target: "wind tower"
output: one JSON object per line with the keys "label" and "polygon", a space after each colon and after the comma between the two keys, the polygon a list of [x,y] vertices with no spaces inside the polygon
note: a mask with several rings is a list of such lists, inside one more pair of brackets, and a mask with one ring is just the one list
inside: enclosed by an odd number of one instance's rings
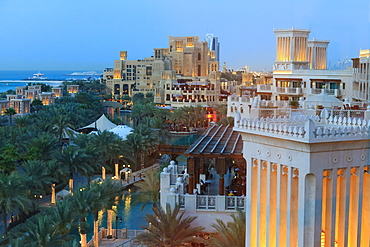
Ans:
{"label": "wind tower", "polygon": [[310,31],[309,29],[298,29],[294,28],[288,29],[273,29],[276,37],[276,59],[274,67],[274,70],[286,70],[309,69],[309,61],[307,56],[308,38]]}
{"label": "wind tower", "polygon": [[320,70],[324,70],[327,69],[327,48],[330,41],[326,40],[319,40],[313,39],[308,41],[308,57],[310,64],[310,69]]}

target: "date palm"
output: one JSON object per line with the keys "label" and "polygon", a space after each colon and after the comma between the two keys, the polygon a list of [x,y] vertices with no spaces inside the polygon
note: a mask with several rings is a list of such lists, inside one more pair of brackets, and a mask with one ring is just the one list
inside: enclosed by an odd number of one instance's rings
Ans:
{"label": "date palm", "polygon": [[30,160],[22,163],[21,169],[24,174],[26,178],[23,182],[24,182],[31,198],[35,195],[45,195],[49,188],[50,184],[57,182],[56,178],[51,174],[47,168],[47,163],[39,160]]}
{"label": "date palm", "polygon": [[12,120],[14,115],[17,113],[15,109],[13,108],[7,108],[6,110],[5,108],[4,114],[8,116],[9,117],[10,125],[12,125]]}
{"label": "date palm", "polygon": [[76,226],[76,220],[75,222],[76,215],[76,211],[72,210],[71,209],[72,204],[67,200],[62,200],[64,201],[57,201],[56,205],[51,207],[48,207],[44,209],[45,214],[53,216],[52,217],[53,221],[59,223],[55,226],[60,234],[65,235],[69,234]]}
{"label": "date palm", "polygon": [[94,173],[94,167],[92,167],[89,160],[93,158],[87,154],[85,150],[78,147],[74,145],[70,145],[65,148],[61,154],[56,157],[57,161],[63,166],[66,166],[69,172],[70,176],[70,183],[69,183],[71,193],[73,190],[73,176],[79,174],[88,178],[90,174]]}
{"label": "date palm", "polygon": [[211,236],[210,241],[210,246],[221,247],[228,247],[232,246],[239,247],[244,247],[245,245],[246,218],[245,213],[241,211],[238,211],[237,214],[232,214],[231,216],[233,220],[232,222],[227,222],[226,224],[222,221],[218,219],[216,220],[217,224],[211,224],[216,230],[217,234]]}
{"label": "date palm", "polygon": [[156,109],[153,104],[147,104],[135,103],[132,109],[131,116],[134,126],[136,126],[146,117],[153,117],[155,113]]}
{"label": "date palm", "polygon": [[117,159],[120,154],[123,150],[122,151],[121,147],[123,143],[122,139],[117,135],[111,132],[107,131],[102,131],[104,132],[99,132],[91,137],[90,140],[89,144],[94,147],[96,148],[96,152],[100,154],[96,156],[104,157],[103,163],[102,166],[105,166],[107,163],[110,167],[113,163],[114,159]]}
{"label": "date palm", "polygon": [[42,133],[36,133],[32,136],[30,136],[29,141],[24,142],[24,144],[22,145],[25,152],[26,153],[24,158],[27,160],[32,159],[42,160],[47,161],[51,160],[56,152],[58,145],[58,139],[53,135],[49,133],[45,132],[40,132]]}
{"label": "date palm", "polygon": [[136,193],[133,194],[133,200],[135,204],[143,203],[141,209],[143,210],[145,206],[149,203],[153,203],[153,207],[157,207],[157,206],[159,202],[160,190],[160,182],[158,170],[153,170],[146,172],[143,179],[135,184],[139,189]]}
{"label": "date palm", "polygon": [[183,246],[188,243],[201,243],[202,239],[196,236],[205,228],[201,227],[191,227],[191,223],[198,217],[184,217],[184,211],[180,213],[180,208],[177,204],[172,210],[170,205],[168,203],[165,210],[160,207],[153,208],[154,215],[146,214],[146,219],[149,224],[149,227],[143,227],[146,231],[138,235],[135,241],[138,244],[142,244],[149,247],[157,247],[161,246],[166,247],[172,247]]}
{"label": "date palm", "polygon": [[94,219],[94,247],[98,247],[98,214],[100,210],[106,209],[111,210],[114,205],[116,205],[116,197],[122,195],[122,188],[120,184],[113,180],[106,180],[102,183],[94,183],[90,185],[90,189],[95,191],[99,196],[101,203],[96,205],[93,211]]}
{"label": "date palm", "polygon": [[79,218],[79,231],[81,239],[81,245],[82,247],[86,246],[86,233],[88,224],[87,223],[86,218],[88,214],[93,213],[94,215],[94,232],[97,237],[97,217],[98,211],[103,209],[104,207],[109,208],[114,204],[114,198],[120,195],[121,191],[119,184],[116,184],[109,180],[101,184],[95,183],[92,184],[86,188],[76,191],[73,196],[69,197],[68,200]]}
{"label": "date palm", "polygon": [[[67,246],[66,243],[76,238],[75,236],[67,234],[62,234],[59,230],[59,222],[54,221],[53,216],[49,215],[38,214],[28,219],[28,220],[18,228],[20,232],[18,233],[24,233],[21,235],[19,235],[17,239],[21,239],[27,244],[24,246],[37,247],[63,246]],[[19,244],[19,240],[10,240],[15,244]],[[15,246],[20,246],[18,245],[12,245]]]}
{"label": "date palm", "polygon": [[24,184],[25,177],[21,175],[16,171],[9,174],[1,173],[0,174],[0,210],[2,214],[4,229],[4,233],[7,234],[7,214],[14,212],[18,210],[27,213],[29,208],[31,205],[31,201],[27,195],[27,191]]}

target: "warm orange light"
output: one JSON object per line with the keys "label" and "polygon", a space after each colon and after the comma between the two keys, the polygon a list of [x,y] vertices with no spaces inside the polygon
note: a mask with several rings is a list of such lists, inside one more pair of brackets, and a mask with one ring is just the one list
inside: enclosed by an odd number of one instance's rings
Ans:
{"label": "warm orange light", "polygon": [[212,118],[212,114],[207,114],[207,118],[210,119]]}

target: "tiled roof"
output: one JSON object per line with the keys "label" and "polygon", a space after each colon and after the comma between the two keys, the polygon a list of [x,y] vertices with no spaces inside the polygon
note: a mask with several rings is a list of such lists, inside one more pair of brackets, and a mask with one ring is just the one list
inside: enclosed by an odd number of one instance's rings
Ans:
{"label": "tiled roof", "polygon": [[186,150],[185,155],[190,156],[198,156],[202,155],[213,156],[242,156],[243,144],[241,136],[239,132],[234,131],[232,126],[228,125],[227,126],[223,125],[214,126],[210,127],[206,133],[205,133]]}

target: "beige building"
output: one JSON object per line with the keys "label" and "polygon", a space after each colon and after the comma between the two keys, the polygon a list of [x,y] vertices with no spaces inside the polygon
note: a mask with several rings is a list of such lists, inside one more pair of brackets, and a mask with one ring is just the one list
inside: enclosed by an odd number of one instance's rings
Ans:
{"label": "beige building", "polygon": [[274,65],[273,78],[272,82],[267,84],[262,84],[257,86],[257,94],[264,95],[264,99],[279,100],[293,100],[297,101],[301,97],[306,98],[310,96],[317,95],[323,92],[341,99],[347,98],[351,99],[352,87],[352,70],[327,70],[327,49],[329,42],[328,40],[309,40],[310,29],[300,29],[293,28],[289,29],[275,29],[274,31],[276,38],[276,60]]}
{"label": "beige building", "polygon": [[75,94],[78,93],[79,89],[79,85],[67,85],[67,92],[71,94]]}
{"label": "beige building", "polygon": [[200,42],[198,36],[176,37],[169,36],[168,48],[154,48],[154,56],[138,60],[127,60],[128,56],[126,51],[120,51],[120,60],[114,60],[114,67],[105,69],[103,75],[101,82],[106,84],[116,99],[125,95],[132,96],[136,93],[153,93],[156,103],[169,104],[174,104],[176,108],[181,105],[193,105],[202,104],[206,105],[208,101],[214,102],[218,101],[216,84],[218,84],[220,78],[217,76],[218,66],[215,55],[215,51],[210,51],[206,42]]}
{"label": "beige building", "polygon": [[53,87],[52,90],[52,92],[54,92],[56,98],[64,97],[63,96],[63,89],[60,87]]}
{"label": "beige building", "polygon": [[[28,86],[28,88],[26,91],[26,87],[16,87],[16,95],[6,95],[7,99],[0,101],[0,115],[4,115],[5,109],[10,108],[14,108],[17,114],[22,115],[30,113],[32,101],[38,99],[42,101],[43,105],[50,105],[55,103],[55,92],[62,94],[62,88],[53,88],[53,92],[41,92],[41,85],[35,85],[33,86]],[[78,91],[78,85],[77,88]]]}
{"label": "beige building", "polygon": [[168,56],[172,58],[172,70],[175,70],[177,75],[190,76],[208,76],[210,71],[218,71],[219,63],[220,62],[216,61],[215,52],[209,50],[207,42],[200,42],[198,36],[177,37],[169,36],[169,52]]}
{"label": "beige building", "polygon": [[164,79],[161,80],[161,84],[164,88],[159,89],[159,96],[163,96],[159,98],[156,93],[156,102],[161,102],[165,104],[176,108],[184,106],[193,106],[200,105],[205,107],[212,106],[219,103],[222,97],[221,93],[220,72],[211,72],[208,77],[176,77],[174,71],[164,71],[163,74]]}
{"label": "beige building", "polygon": [[360,53],[359,58],[355,58],[351,60],[353,60],[353,99],[368,102],[370,99],[370,66],[370,49],[365,49],[367,50],[361,50]]}
{"label": "beige building", "polygon": [[41,100],[43,105],[50,105],[55,103],[55,93],[53,92],[42,92],[40,95],[40,100]]}
{"label": "beige building", "polygon": [[169,60],[165,58],[166,50],[164,49],[155,49],[155,57],[145,58],[141,60],[127,60],[127,51],[120,51],[120,60],[115,60],[113,68],[104,69],[102,83],[105,83],[115,97],[127,95],[131,97],[136,93],[140,92],[145,94],[150,92],[154,94],[154,88],[161,78],[161,71],[171,68]]}

